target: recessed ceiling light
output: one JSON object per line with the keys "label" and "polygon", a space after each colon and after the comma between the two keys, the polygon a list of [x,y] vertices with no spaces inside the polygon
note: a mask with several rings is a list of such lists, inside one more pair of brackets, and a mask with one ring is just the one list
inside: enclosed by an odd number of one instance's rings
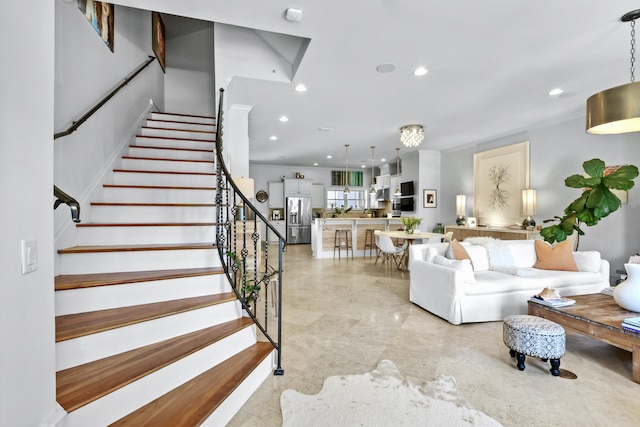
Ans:
{"label": "recessed ceiling light", "polygon": [[380,73],[388,73],[393,72],[396,68],[394,64],[381,64],[376,67],[376,71]]}
{"label": "recessed ceiling light", "polygon": [[331,159],[332,157],[332,155],[327,155],[326,157],[327,159]]}
{"label": "recessed ceiling light", "polygon": [[382,158],[381,161],[382,162],[386,162],[387,161],[386,158]]}
{"label": "recessed ceiling light", "polygon": [[278,139],[274,134],[272,137],[271,135],[269,139],[273,141],[277,140]]}
{"label": "recessed ceiling light", "polygon": [[320,131],[329,132],[333,131],[334,129],[330,127],[320,127],[319,129]]}
{"label": "recessed ceiling light", "polygon": [[416,68],[413,72],[414,75],[417,76],[423,76],[427,74],[428,73],[428,69],[424,67],[421,66],[421,67]]}
{"label": "recessed ceiling light", "polygon": [[307,87],[303,84],[299,84],[295,86],[295,90],[299,92],[303,92],[307,91]]}
{"label": "recessed ceiling light", "polygon": [[313,163],[314,166],[318,166],[318,163]]}
{"label": "recessed ceiling light", "polygon": [[361,168],[365,168],[367,167],[363,164],[362,166],[361,164]]}
{"label": "recessed ceiling light", "polygon": [[289,120],[288,117],[284,116],[282,116],[278,119],[282,122],[287,122]]}
{"label": "recessed ceiling light", "polygon": [[553,96],[558,96],[562,94],[564,92],[563,89],[559,88],[555,88],[548,92],[548,95]]}

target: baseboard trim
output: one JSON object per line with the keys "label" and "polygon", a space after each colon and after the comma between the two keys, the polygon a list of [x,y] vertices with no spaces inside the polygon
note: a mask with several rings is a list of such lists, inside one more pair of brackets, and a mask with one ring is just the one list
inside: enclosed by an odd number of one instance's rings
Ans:
{"label": "baseboard trim", "polygon": [[62,427],[64,419],[68,413],[56,402],[55,407],[51,413],[46,417],[40,425],[40,427]]}

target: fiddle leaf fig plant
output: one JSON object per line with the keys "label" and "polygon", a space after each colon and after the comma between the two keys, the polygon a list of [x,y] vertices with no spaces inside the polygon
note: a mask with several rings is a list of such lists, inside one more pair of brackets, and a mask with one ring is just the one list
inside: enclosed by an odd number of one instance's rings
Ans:
{"label": "fiddle leaf fig plant", "polygon": [[580,227],[581,223],[587,226],[594,226],[603,218],[616,211],[621,205],[621,200],[610,190],[630,190],[634,185],[634,180],[639,174],[637,167],[632,165],[624,165],[605,175],[605,162],[596,158],[582,163],[587,176],[576,174],[565,179],[565,185],[572,188],[580,188],[584,189],[581,195],[564,209],[564,215],[545,220],[544,223],[556,221],[556,224],[543,228],[540,232],[545,241],[551,243],[563,241],[576,230],[578,236],[584,235],[584,231]]}

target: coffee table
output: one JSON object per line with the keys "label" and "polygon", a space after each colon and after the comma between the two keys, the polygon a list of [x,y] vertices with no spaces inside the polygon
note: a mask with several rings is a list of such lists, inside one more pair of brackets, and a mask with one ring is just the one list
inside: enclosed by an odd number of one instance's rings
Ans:
{"label": "coffee table", "polygon": [[592,337],[598,340],[628,351],[632,352],[632,380],[640,384],[640,335],[629,331],[623,330],[621,325],[624,318],[640,316],[640,314],[623,309],[615,302],[612,296],[601,294],[589,294],[587,295],[567,296],[576,301],[575,305],[555,308],[532,301],[528,301],[528,314],[548,319],[557,323],[569,330]]}

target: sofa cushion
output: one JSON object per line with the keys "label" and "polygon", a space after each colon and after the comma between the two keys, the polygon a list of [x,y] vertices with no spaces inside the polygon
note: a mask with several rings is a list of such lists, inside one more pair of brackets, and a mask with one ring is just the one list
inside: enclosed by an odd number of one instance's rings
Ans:
{"label": "sofa cushion", "polygon": [[433,260],[433,263],[439,265],[452,268],[463,273],[462,277],[464,282],[471,283],[475,283],[475,278],[471,263],[469,259],[459,260],[452,260],[441,255],[436,255]]}
{"label": "sofa cushion", "polygon": [[496,294],[496,298],[502,298],[499,294],[527,290],[531,292],[531,296],[538,293],[546,287],[557,289],[561,295],[567,295],[563,292],[563,288],[575,288],[576,286],[592,284],[602,282],[602,277],[600,273],[580,272],[545,270],[537,270],[537,274],[532,277],[521,277],[494,271],[475,272],[476,283],[464,287],[464,291],[466,295],[487,295]]}
{"label": "sofa cushion", "polygon": [[581,251],[579,252],[573,252],[574,260],[579,271],[590,272],[599,272],[601,267],[601,254],[597,251]]}
{"label": "sofa cushion", "polygon": [[472,268],[473,266],[473,262],[464,247],[457,240],[453,240],[450,244],[451,248],[452,251],[454,256],[453,259],[458,260],[462,260],[466,259],[470,261]]}
{"label": "sofa cushion", "polygon": [[546,270],[571,271],[579,271],[574,260],[572,250],[572,242],[567,240],[561,242],[554,247],[543,241],[535,240],[535,245],[537,260],[534,266],[536,268]]}
{"label": "sofa cushion", "polygon": [[481,245],[470,244],[463,242],[461,244],[466,251],[471,261],[474,271],[484,271],[489,270],[490,266],[489,258],[487,248]]}

